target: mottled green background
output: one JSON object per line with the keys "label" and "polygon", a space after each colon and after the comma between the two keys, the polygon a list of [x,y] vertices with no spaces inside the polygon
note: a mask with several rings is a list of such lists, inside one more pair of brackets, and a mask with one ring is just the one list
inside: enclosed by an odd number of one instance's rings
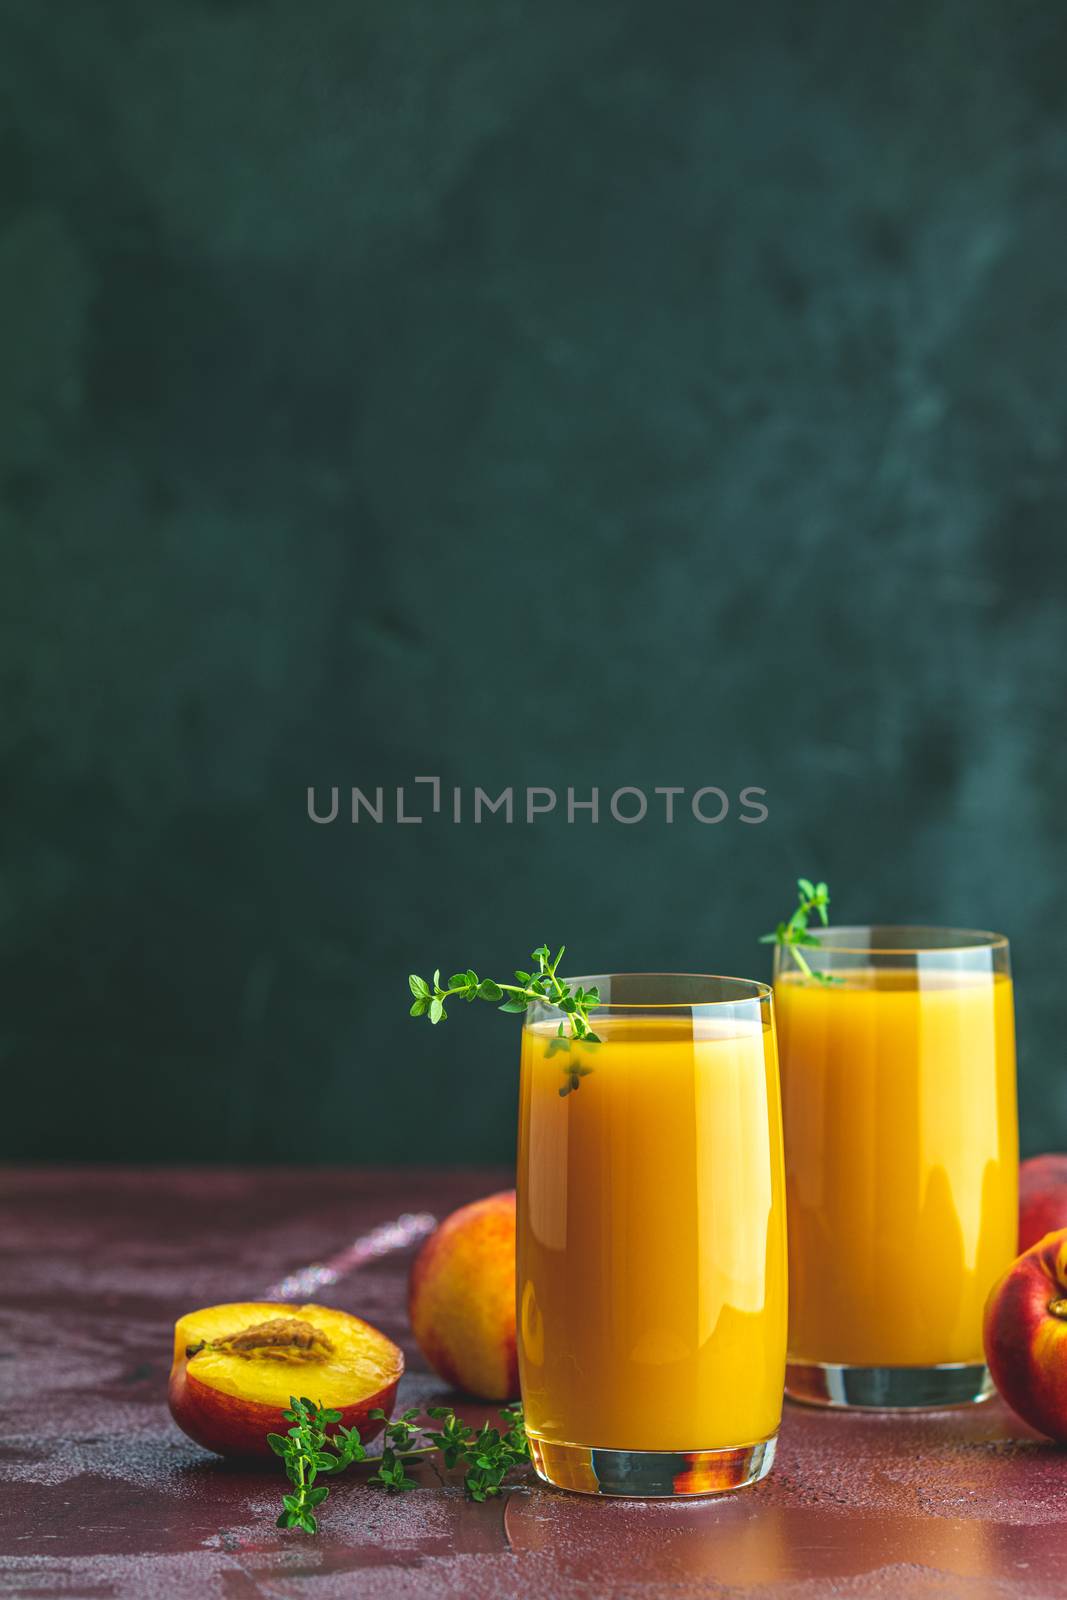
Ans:
{"label": "mottled green background", "polygon": [[[1064,900],[1067,259],[1067,10],[1024,0],[740,6],[616,0],[219,0],[4,0],[0,15],[0,507],[2,522],[3,1144],[8,1154],[60,1158],[409,1160],[506,1158],[512,1146],[516,1024],[481,1007],[433,1031],[406,1018],[408,969],[510,966],[541,938],[569,941],[578,969],[767,970],[755,936],[788,907],[798,870],[828,877],[840,916],[1001,926],[1015,941],[1026,1149],[1066,1143]],[[579,823],[315,827],[305,816],[306,785],[396,784],[425,772],[455,785],[765,785],[772,814],[764,826]]]}

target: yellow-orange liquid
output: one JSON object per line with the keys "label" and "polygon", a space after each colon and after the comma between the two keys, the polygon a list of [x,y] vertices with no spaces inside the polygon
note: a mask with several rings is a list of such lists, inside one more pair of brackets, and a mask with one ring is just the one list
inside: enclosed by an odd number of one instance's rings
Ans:
{"label": "yellow-orange liquid", "polygon": [[527,1428],[542,1441],[624,1450],[701,1450],[750,1444],[775,1434],[780,1419],[785,1359],[787,1295],[779,1084],[773,1031],[765,1024],[705,1020],[699,1017],[596,1019],[603,1044],[581,1050],[578,1059],[593,1068],[576,1091],[560,1097],[566,1053],[547,1053],[555,1028],[534,1024],[523,1035],[518,1170],[518,1353]]}
{"label": "yellow-orange liquid", "polygon": [[1017,1137],[1013,1001],[1010,977],[994,973],[867,970],[843,974],[843,981],[825,987],[791,973],[777,979],[775,997],[781,1051],[790,1241],[790,1360],[868,1366],[907,1366],[982,1361],[981,1314],[989,1288],[1015,1255],[1017,1219]]}

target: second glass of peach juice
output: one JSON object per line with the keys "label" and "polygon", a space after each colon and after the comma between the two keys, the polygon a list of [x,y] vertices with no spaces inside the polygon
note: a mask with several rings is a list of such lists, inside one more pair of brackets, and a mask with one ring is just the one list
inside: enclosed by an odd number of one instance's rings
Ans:
{"label": "second glass of peach juice", "polygon": [[784,1182],[779,1085],[770,989],[753,981],[646,973],[571,980],[600,989],[601,1003],[590,1015],[599,1045],[559,1037],[561,1013],[546,1002],[531,1006],[523,1028],[518,1161],[518,1353],[526,1426],[538,1475],[559,1487],[603,1495],[670,1497],[730,1490],[763,1477],[771,1468],[782,1406],[787,1306]]}
{"label": "second glass of peach juice", "polygon": [[811,1404],[884,1409],[952,1405],[983,1399],[992,1391],[982,1347],[982,1312],[989,1290],[1017,1252],[1017,1137],[1013,1000],[1007,940],[999,935],[947,929],[833,927],[816,932],[817,945],[802,952],[815,977],[802,970],[788,947],[776,949],[775,996],[781,1045],[790,1241],[790,1327],[786,1393]]}

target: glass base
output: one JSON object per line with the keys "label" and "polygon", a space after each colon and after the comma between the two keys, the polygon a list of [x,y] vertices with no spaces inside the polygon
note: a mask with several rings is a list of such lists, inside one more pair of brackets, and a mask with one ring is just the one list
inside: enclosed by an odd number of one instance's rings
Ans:
{"label": "glass base", "polygon": [[826,1363],[788,1363],[786,1371],[786,1394],[791,1400],[810,1405],[842,1409],[877,1410],[912,1410],[939,1409],[983,1402],[995,1392],[989,1372],[983,1363],[896,1367],[866,1367]]}
{"label": "glass base", "polygon": [[778,1435],[741,1447],[683,1452],[663,1451],[626,1451],[548,1442],[529,1436],[531,1456],[538,1477],[555,1487],[593,1495],[633,1498],[679,1498],[728,1492],[756,1482],[766,1476],[773,1464]]}

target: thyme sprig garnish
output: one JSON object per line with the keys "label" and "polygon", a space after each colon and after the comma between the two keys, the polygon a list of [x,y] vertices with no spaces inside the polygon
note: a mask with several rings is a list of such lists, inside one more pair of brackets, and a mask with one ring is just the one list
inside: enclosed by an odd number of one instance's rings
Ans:
{"label": "thyme sprig garnish", "polygon": [[829,891],[826,882],[814,883],[806,878],[799,878],[797,882],[798,905],[787,922],[779,922],[775,931],[761,936],[760,943],[779,945],[790,949],[797,965],[806,977],[820,983],[830,984],[836,981],[831,975],[813,969],[803,953],[801,947],[817,947],[820,942],[808,929],[809,917],[815,912],[824,927],[828,925]]}
{"label": "thyme sprig garnish", "polygon": [[[532,952],[532,959],[538,963],[536,971],[514,970],[515,984],[479,978],[473,970],[453,974],[445,987],[441,982],[439,970],[435,971],[432,986],[419,976],[411,973],[408,980],[413,999],[409,1014],[416,1017],[427,1015],[433,1025],[447,1018],[446,1002],[454,997],[471,1003],[477,999],[497,1003],[500,1011],[521,1014],[537,1001],[544,1001],[565,1013],[547,1053],[569,1048],[571,1040],[593,1045],[602,1042],[589,1021],[589,1009],[600,1003],[599,989],[595,985],[587,989],[559,977],[558,969],[566,948],[562,945],[553,957],[547,944]],[[563,1066],[564,1085],[559,1092],[562,1097],[578,1088],[582,1077],[593,1069],[572,1059]]]}
{"label": "thyme sprig garnish", "polygon": [[[535,973],[516,968],[514,975],[519,983],[506,983],[479,979],[474,970],[452,974],[446,987],[441,986],[439,970],[435,971],[432,987],[418,975],[409,975],[409,986],[414,997],[409,1013],[414,1016],[428,1015],[431,1023],[436,1024],[447,1017],[445,1002],[454,996],[470,1003],[476,999],[500,1003],[497,1008],[503,1012],[522,1013],[537,1000],[546,1001],[565,1012],[571,1038],[600,1042],[589,1022],[588,1008],[599,1003],[599,988],[573,987],[556,973],[565,951],[562,945],[553,958],[547,944],[532,952],[532,959],[539,963]],[[562,1037],[565,1025],[561,1022],[557,1033]]]}
{"label": "thyme sprig garnish", "polygon": [[[381,1409],[370,1412],[370,1418],[385,1421],[382,1460],[367,1482],[387,1493],[398,1494],[419,1487],[406,1469],[420,1459],[441,1452],[446,1469],[464,1466],[464,1489],[470,1499],[481,1502],[500,1494],[506,1474],[530,1459],[521,1405],[513,1405],[499,1412],[507,1427],[499,1429],[486,1422],[477,1432],[446,1407],[431,1407],[426,1415],[441,1425],[425,1433],[431,1446],[419,1446],[418,1409],[411,1409],[390,1421]],[[285,1418],[293,1423],[286,1435],[268,1434],[269,1445],[282,1459],[293,1491],[283,1496],[283,1508],[276,1525],[313,1534],[319,1530],[316,1509],[328,1498],[329,1486],[315,1482],[320,1475],[337,1472],[368,1457],[357,1430],[340,1427],[328,1435],[326,1429],[340,1423],[341,1414],[303,1398],[292,1397]]]}

